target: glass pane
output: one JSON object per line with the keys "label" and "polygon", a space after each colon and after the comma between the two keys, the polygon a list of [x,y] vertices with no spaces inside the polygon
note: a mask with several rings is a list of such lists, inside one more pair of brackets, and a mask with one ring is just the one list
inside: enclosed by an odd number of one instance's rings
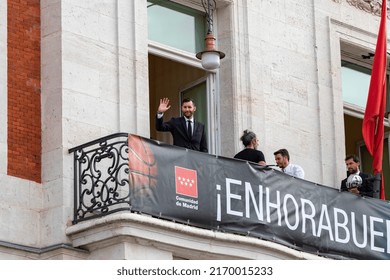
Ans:
{"label": "glass pane", "polygon": [[389,152],[389,142],[387,137],[384,142],[383,160],[382,164],[382,168],[384,177],[385,189],[385,196],[386,200],[389,200],[390,198],[390,171]]}
{"label": "glass pane", "polygon": [[196,53],[203,50],[204,46],[204,40],[206,27],[204,13],[179,4],[168,1],[150,0],[148,2],[148,36],[149,40],[155,41],[172,47],[193,53]]}
{"label": "glass pane", "polygon": [[[388,138],[385,138],[384,142],[382,167],[384,178],[385,188],[385,192],[386,200],[390,200],[390,162],[389,147],[389,143]],[[365,145],[360,146],[361,160],[361,168],[362,172],[373,174],[372,171],[372,157],[369,153]]]}
{"label": "glass pane", "polygon": [[[371,76],[371,69],[366,68],[346,61],[342,61],[342,83],[343,101],[354,105],[360,107],[365,110],[368,95]],[[386,112],[390,112],[390,96],[389,92],[390,88],[389,83],[389,75],[387,75],[387,83]]]}
{"label": "glass pane", "polygon": [[343,101],[347,102],[360,107],[364,109],[366,106],[366,104],[369,88],[371,73],[370,69],[365,68],[343,61],[342,64],[342,83]]}
{"label": "glass pane", "polygon": [[372,158],[367,149],[365,145],[362,145],[360,148],[361,165],[360,167],[362,172],[372,174]]}
{"label": "glass pane", "polygon": [[196,110],[194,116],[195,119],[205,125],[205,130],[207,135],[208,128],[207,107],[206,83],[207,82],[203,82],[182,92],[182,100],[185,98],[190,98],[194,100],[196,104]]}

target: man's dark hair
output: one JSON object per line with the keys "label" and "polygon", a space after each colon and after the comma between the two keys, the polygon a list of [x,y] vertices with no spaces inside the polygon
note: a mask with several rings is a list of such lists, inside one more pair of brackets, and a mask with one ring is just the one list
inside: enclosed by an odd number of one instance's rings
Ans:
{"label": "man's dark hair", "polygon": [[345,158],[345,161],[352,159],[355,163],[360,163],[360,160],[358,156],[354,154],[349,154],[351,155],[347,155]]}
{"label": "man's dark hair", "polygon": [[240,139],[245,147],[249,145],[250,144],[252,140],[256,138],[256,134],[253,132],[249,130],[244,130],[243,134]]}
{"label": "man's dark hair", "polygon": [[274,156],[278,155],[276,154],[281,154],[283,156],[287,157],[288,160],[290,160],[289,151],[288,153],[287,149],[281,149],[277,150],[275,153],[274,151]]}
{"label": "man's dark hair", "polygon": [[196,106],[194,100],[190,98],[184,98],[181,103],[182,106],[183,104],[188,102],[192,102],[194,106]]}

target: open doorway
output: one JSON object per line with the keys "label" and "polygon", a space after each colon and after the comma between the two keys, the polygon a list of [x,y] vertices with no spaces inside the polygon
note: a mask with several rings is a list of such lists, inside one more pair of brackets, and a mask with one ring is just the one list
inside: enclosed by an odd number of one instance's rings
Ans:
{"label": "open doorway", "polygon": [[195,114],[195,118],[205,124],[207,134],[208,118],[207,113],[208,111],[206,78],[206,73],[204,70],[151,54],[149,54],[149,90],[150,132],[151,138],[170,144],[172,144],[172,137],[170,133],[162,132],[157,132],[155,128],[155,117],[160,99],[165,97],[169,98],[171,107],[164,115],[164,121],[168,120],[173,117],[177,117],[181,115],[181,101],[184,96],[194,98],[196,104],[197,110]]}
{"label": "open doorway", "polygon": [[[348,114],[344,114],[345,145],[346,150],[346,154],[354,154],[358,155],[361,161],[361,171],[367,173],[372,174],[372,156],[368,152],[364,143],[362,132],[362,125],[363,119]],[[382,168],[384,176],[386,201],[390,199],[390,163],[389,142],[390,128],[385,126],[385,139],[383,153],[383,159]]]}
{"label": "open doorway", "polygon": [[[371,77],[373,58],[371,51],[363,47],[347,42],[342,41],[340,45],[341,53],[341,64],[342,90],[344,105],[344,119],[345,141],[346,154],[354,154],[358,155],[361,161],[361,171],[366,173],[373,174],[372,169],[372,157],[368,152],[365,145],[362,134],[362,126]],[[390,129],[388,126],[388,122],[385,118],[385,137],[382,168],[384,176],[385,190],[386,199],[390,200],[390,168],[389,139]],[[387,106],[386,111],[390,112],[389,90],[387,96]],[[387,84],[389,84],[389,74],[387,74]]]}

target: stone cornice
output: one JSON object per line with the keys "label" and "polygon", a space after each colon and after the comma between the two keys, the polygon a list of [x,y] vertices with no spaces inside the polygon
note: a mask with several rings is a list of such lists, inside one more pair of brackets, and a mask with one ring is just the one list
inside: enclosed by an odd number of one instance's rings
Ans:
{"label": "stone cornice", "polygon": [[65,233],[71,238],[73,247],[87,249],[92,252],[100,248],[107,248],[123,242],[135,243],[173,253],[173,255],[192,259],[212,258],[235,259],[294,259],[321,260],[323,257],[310,253],[300,251],[272,242],[249,236],[245,236],[211,230],[199,228],[179,223],[164,220],[140,214],[123,211],[95,219],[84,221],[68,227]]}
{"label": "stone cornice", "polygon": [[[380,16],[381,14],[382,1],[380,0],[345,0],[348,3],[352,6],[353,6],[359,9],[377,16]],[[389,13],[389,1],[387,1],[388,3],[387,7],[388,13],[387,18],[389,18],[390,20]],[[337,3],[341,3],[343,0],[332,0]]]}

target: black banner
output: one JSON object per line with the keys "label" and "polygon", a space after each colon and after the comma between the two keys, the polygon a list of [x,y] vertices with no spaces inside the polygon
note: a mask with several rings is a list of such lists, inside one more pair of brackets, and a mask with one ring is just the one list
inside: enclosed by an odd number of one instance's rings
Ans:
{"label": "black banner", "polygon": [[390,208],[389,203],[377,199],[362,197],[304,180],[292,177],[274,169],[229,158],[216,156],[176,147],[134,135],[129,135],[129,155],[131,198],[132,210],[199,227],[250,236],[272,241],[299,250],[340,259],[346,258],[359,259],[390,259]]}

